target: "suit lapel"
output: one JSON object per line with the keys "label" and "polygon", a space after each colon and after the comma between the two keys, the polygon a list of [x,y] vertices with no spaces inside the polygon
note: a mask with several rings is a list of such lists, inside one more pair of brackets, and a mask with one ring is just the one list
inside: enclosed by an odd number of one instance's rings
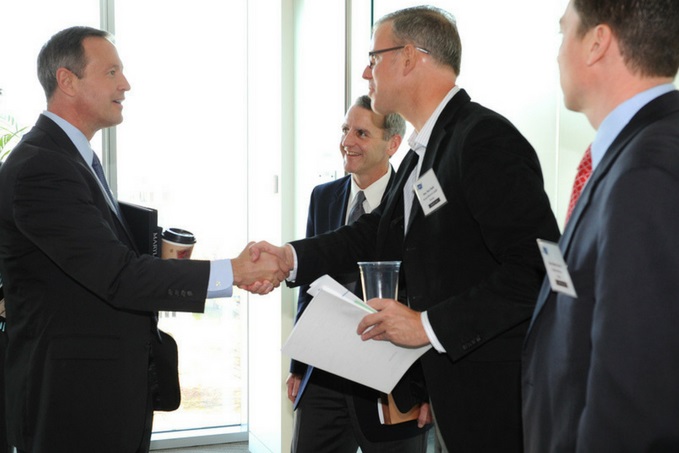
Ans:
{"label": "suit lapel", "polygon": [[383,193],[380,203],[380,207],[383,203],[385,203],[389,196],[392,188],[393,188],[396,178],[396,173],[391,165],[390,164],[389,171],[390,173],[390,177],[384,192]]}
{"label": "suit lapel", "polygon": [[[448,133],[452,125],[456,122],[457,116],[462,106],[468,103],[471,99],[464,89],[456,93],[444,108],[435,124],[428,142],[418,177],[418,178],[437,165],[441,158],[445,148],[441,146],[442,140]],[[408,225],[412,226],[416,218],[422,214],[422,210],[416,195],[413,199],[413,204],[408,221]],[[405,234],[407,236],[411,228],[409,227]]]}
{"label": "suit lapel", "polygon": [[[65,132],[53,121],[49,118],[41,114],[35,124],[35,128],[39,130],[43,133],[45,138],[47,138],[53,142],[53,146],[48,148],[51,149],[57,150],[65,154],[71,159],[77,161],[80,165],[85,163],[76,147]],[[39,143],[40,146],[45,146],[45,143]],[[27,139],[31,140],[30,135]]]}
{"label": "suit lapel", "polygon": [[403,221],[403,188],[413,167],[413,160],[417,156],[415,152],[410,150],[401,163],[398,172],[390,178],[390,182],[391,188],[387,191],[386,200],[383,195],[383,201],[378,210],[381,211],[381,220],[378,227],[377,244],[376,248],[378,256],[381,256],[385,242],[389,236],[389,231],[395,231],[396,224]]}
{"label": "suit lapel", "polygon": [[44,136],[50,139],[54,145],[53,149],[60,151],[70,159],[83,167],[100,189],[105,200],[114,222],[117,222],[121,229],[125,234],[129,243],[136,251],[136,245],[128,228],[125,221],[118,217],[115,207],[111,205],[109,198],[103,191],[101,183],[92,171],[90,166],[85,161],[75,145],[61,127],[45,115],[40,115],[36,123],[35,127],[43,132]]}
{"label": "suit lapel", "polygon": [[331,215],[329,228],[335,229],[345,224],[347,209],[351,188],[351,176],[349,176],[344,183],[338,187],[330,203],[329,208],[330,215]]}
{"label": "suit lapel", "polygon": [[[650,124],[669,114],[678,110],[679,98],[679,92],[673,91],[652,101],[641,109],[623,129],[606,152],[602,160],[596,167],[578,200],[559,242],[559,247],[566,261],[572,243],[575,232],[582,217],[587,211],[597,188],[629,143],[636,135]],[[552,292],[546,277],[545,277],[528,331],[529,333],[536,319]]]}
{"label": "suit lapel", "polygon": [[471,99],[464,89],[456,93],[444,108],[436,122],[433,129],[427,145],[427,149],[420,170],[420,175],[424,174],[425,172],[434,167],[441,157],[442,150],[441,143],[443,139],[457,120],[457,115],[462,107],[471,101]]}

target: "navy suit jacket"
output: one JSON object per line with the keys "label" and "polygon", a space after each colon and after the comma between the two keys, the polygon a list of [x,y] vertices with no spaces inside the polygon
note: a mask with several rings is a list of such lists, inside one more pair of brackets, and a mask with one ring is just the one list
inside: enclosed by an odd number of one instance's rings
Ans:
{"label": "navy suit jacket", "polygon": [[400,167],[388,198],[377,210],[331,233],[293,242],[299,260],[296,284],[305,284],[326,273],[345,272],[361,260],[402,260],[401,277],[409,306],[418,311],[427,310],[432,329],[448,353],[442,354],[430,349],[420,360],[438,424],[448,448],[469,451],[518,451],[522,450],[520,391],[520,358],[522,342],[544,274],[544,267],[536,243],[537,238],[558,240],[559,232],[544,189],[540,164],[532,147],[510,122],[498,114],[472,102],[463,89],[446,105],[433,129],[419,174],[433,169],[448,202],[426,217],[418,202],[414,201],[408,232],[404,234],[403,209],[403,188],[408,177],[406,157]]}
{"label": "navy suit jacket", "polygon": [[141,443],[149,392],[149,351],[151,336],[156,334],[154,311],[162,310],[203,312],[209,276],[209,261],[163,260],[138,254],[123,224],[109,206],[94,174],[63,130],[47,117],[41,116],[34,127],[17,146],[0,169],[0,273],[3,277],[8,323],[8,347],[6,353],[7,417],[9,442],[20,449],[34,453],[64,451],[96,451],[116,453],[136,450]]}
{"label": "navy suit jacket", "polygon": [[523,355],[523,404],[526,450],[533,453],[622,451],[639,452],[679,451],[679,92],[673,91],[652,101],[641,109],[618,135],[591,176],[565,229],[560,245],[578,297],[553,292],[545,279],[526,340]]}

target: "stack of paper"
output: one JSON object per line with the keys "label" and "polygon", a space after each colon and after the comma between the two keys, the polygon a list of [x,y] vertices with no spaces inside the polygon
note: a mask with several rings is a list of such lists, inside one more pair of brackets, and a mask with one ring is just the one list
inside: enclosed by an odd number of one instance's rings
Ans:
{"label": "stack of paper", "polygon": [[308,292],[314,297],[298,321],[282,349],[283,353],[294,359],[389,394],[403,375],[417,359],[429,349],[431,345],[414,348],[400,347],[388,341],[362,340],[356,330],[363,317],[376,311],[329,276],[325,275],[312,283]]}

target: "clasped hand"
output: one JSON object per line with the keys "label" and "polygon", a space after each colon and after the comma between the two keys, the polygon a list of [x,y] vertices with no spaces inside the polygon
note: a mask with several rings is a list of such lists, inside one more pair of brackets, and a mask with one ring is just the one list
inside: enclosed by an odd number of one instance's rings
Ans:
{"label": "clasped hand", "polygon": [[232,260],[234,279],[234,284],[240,288],[256,294],[267,294],[280,285],[288,276],[294,265],[293,253],[289,246],[278,247],[264,241],[258,243],[250,242],[236,259]]}
{"label": "clasped hand", "polygon": [[278,287],[283,280],[288,276],[293,266],[292,252],[286,251],[284,247],[276,247],[266,242],[255,243],[251,241],[244,249],[237,258],[232,260],[234,284],[240,288],[258,294],[266,294]]}

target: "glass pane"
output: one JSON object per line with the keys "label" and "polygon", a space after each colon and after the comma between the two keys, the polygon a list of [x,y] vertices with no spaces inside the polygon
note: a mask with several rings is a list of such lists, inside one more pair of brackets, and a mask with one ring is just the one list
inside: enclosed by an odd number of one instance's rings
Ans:
{"label": "glass pane", "polygon": [[[458,85],[467,91],[473,100],[507,117],[520,130],[536,149],[542,165],[546,187],[555,207],[555,194],[553,189],[560,176],[555,160],[555,137],[564,132],[558,130],[557,110],[561,97],[558,81],[556,57],[560,41],[558,21],[568,0],[545,1],[541,0],[527,0],[520,2],[509,2],[505,0],[480,0],[471,2],[462,0],[433,0],[431,4],[449,11],[456,18],[462,43],[462,59]],[[374,0],[375,19],[396,10],[421,4],[418,0]],[[573,181],[570,176],[563,179]]]}
{"label": "glass pane", "polygon": [[[160,1],[116,0],[116,42],[132,89],[126,96],[123,124],[117,128],[117,167],[119,199],[153,207],[159,210],[159,222],[164,228],[175,227],[192,231],[198,239],[191,258],[208,259],[232,257],[239,253],[247,241],[247,117],[246,0],[219,2],[208,0],[195,0],[188,9],[184,3]],[[241,361],[245,356],[245,314],[241,307],[241,294],[237,289],[233,298],[207,300],[205,314],[161,313],[160,327],[174,336],[179,346],[182,405],[177,412],[155,414],[154,432],[246,424],[245,401],[246,370]]]}
{"label": "glass pane", "polygon": [[[19,128],[26,127],[30,129],[46,106],[45,96],[37,77],[37,56],[44,43],[55,33],[65,28],[75,25],[99,26],[99,4],[90,0],[66,0],[58,2],[46,2],[42,0],[31,0],[11,1],[3,0],[0,4],[0,16],[3,20],[0,29],[0,43],[2,43],[2,64],[0,64],[0,87],[3,93],[0,97],[0,116],[5,118],[9,115],[15,120]],[[94,144],[100,144],[95,137]]]}

